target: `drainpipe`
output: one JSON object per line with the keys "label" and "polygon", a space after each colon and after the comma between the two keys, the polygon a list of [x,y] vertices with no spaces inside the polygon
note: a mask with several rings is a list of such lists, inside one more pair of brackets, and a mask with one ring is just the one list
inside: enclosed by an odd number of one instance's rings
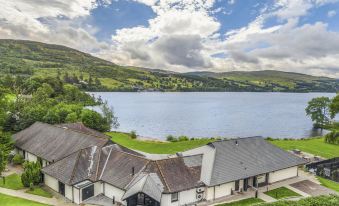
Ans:
{"label": "drainpipe", "polygon": [[215,200],[215,192],[216,190],[214,185],[213,190],[214,188],[213,196],[213,200]]}

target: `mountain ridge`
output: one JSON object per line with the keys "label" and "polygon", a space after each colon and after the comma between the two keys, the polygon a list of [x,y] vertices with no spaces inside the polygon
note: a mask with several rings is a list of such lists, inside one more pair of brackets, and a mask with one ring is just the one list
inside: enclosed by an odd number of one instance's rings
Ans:
{"label": "mountain ridge", "polygon": [[121,66],[114,63],[69,47],[53,44],[24,40],[0,39],[0,75],[20,75],[33,78],[44,77],[58,77],[68,83],[74,84],[87,91],[229,91],[240,92],[244,91],[255,92],[336,92],[339,88],[338,80],[327,77],[318,77],[299,73],[270,70],[254,71],[241,71],[223,72],[219,73],[206,71],[181,73],[158,69],[153,69],[130,66]]}

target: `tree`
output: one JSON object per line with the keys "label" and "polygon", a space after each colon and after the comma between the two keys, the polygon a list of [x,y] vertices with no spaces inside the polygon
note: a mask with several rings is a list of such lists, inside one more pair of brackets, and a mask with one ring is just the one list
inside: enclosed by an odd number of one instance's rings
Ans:
{"label": "tree", "polygon": [[23,166],[24,167],[24,171],[21,177],[21,180],[23,184],[25,187],[29,187],[33,185],[38,185],[41,181],[41,166],[39,162],[38,161],[36,162],[25,162]]}
{"label": "tree", "polygon": [[319,97],[317,98],[313,98],[310,102],[309,100],[308,105],[306,109],[305,110],[308,117],[309,115],[314,123],[314,126],[317,127],[323,128],[326,124],[328,124],[330,119],[329,116],[329,109],[331,102],[330,98],[326,97]]}
{"label": "tree", "polygon": [[81,120],[84,125],[91,128],[102,132],[109,131],[108,129],[107,131],[107,127],[109,127],[107,124],[106,120],[97,112],[89,109],[84,109],[81,114]]}
{"label": "tree", "polygon": [[109,107],[107,101],[103,104],[102,104],[101,108],[103,115],[103,116],[106,121],[106,125],[108,125],[107,131],[110,131],[111,127],[116,128],[118,128],[120,126],[118,120],[118,119],[114,114],[113,107]]}
{"label": "tree", "polygon": [[336,95],[332,100],[331,104],[329,106],[331,118],[334,118],[336,115],[337,114],[339,113],[339,95]]}

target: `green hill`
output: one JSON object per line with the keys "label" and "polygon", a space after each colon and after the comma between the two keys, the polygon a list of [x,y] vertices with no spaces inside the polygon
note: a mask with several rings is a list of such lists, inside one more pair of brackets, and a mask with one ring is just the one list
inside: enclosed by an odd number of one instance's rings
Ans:
{"label": "green hill", "polygon": [[336,92],[339,88],[339,83],[334,79],[318,77],[295,73],[290,73],[275,71],[239,72],[229,72],[223,73],[203,72],[183,73],[168,72],[161,70],[153,70],[144,68],[120,66],[110,62],[76,50],[64,46],[48,44],[38,42],[18,40],[6,40],[0,40],[0,75],[2,79],[8,75],[14,75],[26,77],[45,77],[50,76],[60,78],[66,82],[78,85],[82,89],[90,91],[259,91],[306,92]]}

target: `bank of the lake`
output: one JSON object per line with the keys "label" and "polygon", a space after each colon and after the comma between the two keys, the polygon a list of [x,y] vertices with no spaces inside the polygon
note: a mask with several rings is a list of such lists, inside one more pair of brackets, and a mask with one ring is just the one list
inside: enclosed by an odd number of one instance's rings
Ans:
{"label": "bank of the lake", "polygon": [[[136,139],[132,139],[128,133],[114,132],[109,132],[108,135],[111,136],[112,141],[117,143],[128,148],[145,152],[153,154],[173,154],[179,152],[185,151],[191,149],[204,145],[210,142],[215,141],[215,139],[210,139],[208,138],[177,142],[165,142],[145,140]],[[273,144],[285,150],[297,149],[319,156],[326,158],[331,158],[339,156],[339,145],[328,144],[324,142],[324,138],[320,137],[316,138],[297,140],[284,140],[282,139],[268,140]]]}
{"label": "bank of the lake", "polygon": [[93,93],[96,97],[101,96],[104,101],[108,101],[108,104],[113,107],[116,115],[120,124],[118,131],[125,132],[136,131],[138,135],[149,137],[156,137],[163,140],[169,135],[179,136],[183,135],[191,137],[240,137],[259,136],[277,138],[304,138],[324,135],[324,130],[314,130],[312,121],[306,116],[305,109],[308,103],[312,98],[323,96],[332,97],[336,94],[328,93],[260,93],[238,92],[202,92],[184,93],[176,92],[170,93],[150,92],[130,93],[108,92],[106,93]]}

